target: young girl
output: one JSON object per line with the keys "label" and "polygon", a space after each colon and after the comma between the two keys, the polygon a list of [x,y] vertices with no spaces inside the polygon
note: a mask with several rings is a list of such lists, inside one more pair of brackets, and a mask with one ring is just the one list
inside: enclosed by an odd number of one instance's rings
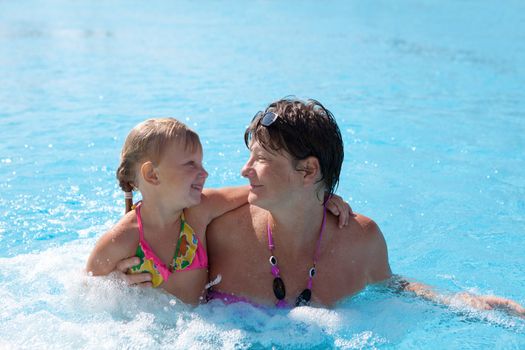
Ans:
{"label": "young girl", "polygon": [[[88,260],[86,270],[93,276],[106,275],[113,271],[121,260],[134,256],[139,257],[140,263],[130,269],[132,273],[150,272],[152,287],[161,287],[187,303],[196,304],[203,295],[208,278],[205,230],[207,225],[215,218],[246,203],[249,186],[202,190],[208,174],[202,166],[202,148],[198,135],[184,124],[172,118],[146,120],[135,127],[127,137],[122,150],[120,166],[117,171],[117,177],[126,197],[126,214],[117,224],[99,239]],[[328,207],[337,216],[341,211],[340,222],[348,221],[349,207],[338,196]],[[143,199],[132,209],[132,190],[140,190]]]}

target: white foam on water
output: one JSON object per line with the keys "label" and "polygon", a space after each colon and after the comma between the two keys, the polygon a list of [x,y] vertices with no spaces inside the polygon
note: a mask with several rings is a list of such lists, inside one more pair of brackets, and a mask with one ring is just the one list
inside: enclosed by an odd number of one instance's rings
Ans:
{"label": "white foam on water", "polygon": [[381,345],[387,342],[383,338],[375,336],[372,331],[365,331],[360,333],[355,334],[351,339],[341,339],[339,338],[335,340],[334,344],[337,348],[344,349],[361,349],[365,348],[372,349],[376,349],[376,345]]}
{"label": "white foam on water", "polygon": [[[126,348],[135,349],[150,348],[169,349],[182,347],[204,349],[227,348],[339,348],[348,349],[373,348],[402,342],[404,338],[430,312],[444,312],[441,308],[393,295],[378,298],[373,292],[345,301],[334,309],[303,307],[288,309],[259,308],[243,303],[225,305],[217,300],[195,307],[188,306],[160,289],[129,287],[114,276],[104,277],[88,277],[84,271],[85,262],[95,242],[94,238],[79,240],[39,252],[0,259],[2,287],[0,293],[0,348],[34,348],[49,349],[53,348],[104,349]],[[483,321],[520,331],[512,321],[496,313],[485,313]]]}
{"label": "white foam on water", "polygon": [[226,306],[217,300],[194,308],[179,301],[173,296],[156,289],[129,287],[114,277],[88,277],[84,271],[84,265],[95,239],[86,239],[69,243],[40,252],[0,259],[0,264],[5,267],[0,273],[3,287],[0,291],[0,298],[3,302],[0,307],[0,333],[1,345],[10,348],[98,348],[102,349],[127,348],[170,348],[179,347],[204,349],[223,348],[247,348],[255,346],[270,347],[289,347],[293,348],[334,344],[336,334],[340,328],[341,317],[337,311],[304,307],[288,310],[261,309],[242,303]]}

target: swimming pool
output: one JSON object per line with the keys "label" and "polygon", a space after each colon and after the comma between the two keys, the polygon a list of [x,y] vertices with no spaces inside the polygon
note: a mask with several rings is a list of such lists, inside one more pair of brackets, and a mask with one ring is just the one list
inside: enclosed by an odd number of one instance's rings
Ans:
{"label": "swimming pool", "polygon": [[121,216],[124,202],[114,176],[123,139],[131,127],[148,116],[177,116],[197,130],[203,140],[209,187],[245,183],[238,172],[248,156],[241,135],[252,116],[269,102],[290,94],[318,99],[335,114],[344,137],[346,157],[338,192],[349,200],[355,210],[375,218],[385,235],[393,271],[432,285],[445,292],[468,291],[501,295],[525,304],[525,176],[525,68],[525,6],[519,1],[501,2],[375,1],[274,1],[174,2],[29,0],[16,2],[0,1],[0,247],[0,348],[171,348],[178,346],[198,348],[525,348],[525,322],[499,313],[444,307],[372,287],[332,309],[261,310],[242,304],[225,307],[218,301],[192,309],[157,291],[122,288],[118,283],[84,279],[82,269],[95,240]]}

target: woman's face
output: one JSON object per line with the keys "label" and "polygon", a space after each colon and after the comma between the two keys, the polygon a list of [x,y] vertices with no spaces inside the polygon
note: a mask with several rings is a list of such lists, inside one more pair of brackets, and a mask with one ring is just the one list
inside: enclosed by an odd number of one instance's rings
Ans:
{"label": "woman's face", "polygon": [[289,200],[299,182],[302,177],[301,173],[294,168],[292,159],[286,152],[282,153],[271,153],[266,150],[257,142],[253,141],[250,145],[250,156],[248,160],[241,170],[241,174],[249,180],[250,184],[250,190],[248,198],[249,203],[269,210],[274,206]]}

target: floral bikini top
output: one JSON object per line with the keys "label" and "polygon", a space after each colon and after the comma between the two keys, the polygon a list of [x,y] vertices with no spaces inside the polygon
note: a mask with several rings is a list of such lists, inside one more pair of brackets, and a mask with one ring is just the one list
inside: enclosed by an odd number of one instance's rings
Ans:
{"label": "floral bikini top", "polygon": [[140,263],[134,266],[130,269],[131,273],[136,273],[149,272],[152,276],[152,283],[153,287],[157,287],[170,277],[174,271],[187,271],[195,269],[208,268],[208,258],[205,250],[191,226],[185,220],[184,213],[181,214],[181,225],[179,237],[173,259],[167,267],[159,257],[153,251],[145,239],[140,211],[141,202],[135,207],[139,232],[139,244],[136,251],[136,256],[140,258]]}

